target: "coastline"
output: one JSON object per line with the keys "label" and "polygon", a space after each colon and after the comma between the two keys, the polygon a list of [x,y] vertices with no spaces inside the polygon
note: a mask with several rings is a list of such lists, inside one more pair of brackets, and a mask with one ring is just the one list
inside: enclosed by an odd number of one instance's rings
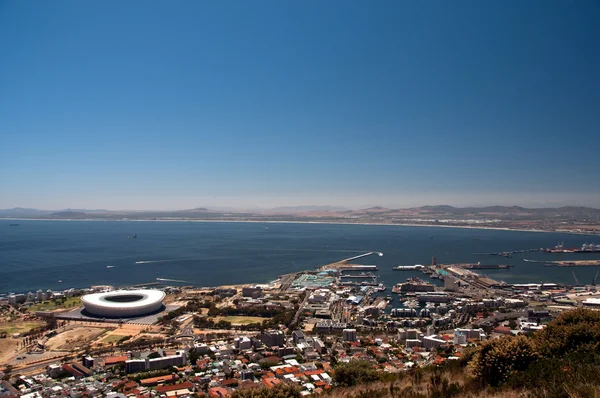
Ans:
{"label": "coastline", "polygon": [[351,225],[374,226],[390,226],[413,227],[452,228],[489,230],[523,232],[548,233],[594,236],[600,236],[600,233],[562,230],[558,231],[554,230],[528,229],[522,228],[494,227],[491,226],[457,225],[424,224],[404,223],[366,222],[323,221],[307,221],[279,220],[228,220],[206,219],[156,219],[152,220],[144,219],[107,219],[95,218],[71,219],[24,218],[0,218],[0,220],[21,221],[51,221],[74,222],[183,222],[214,223],[256,223],[285,224],[307,224],[330,225]]}

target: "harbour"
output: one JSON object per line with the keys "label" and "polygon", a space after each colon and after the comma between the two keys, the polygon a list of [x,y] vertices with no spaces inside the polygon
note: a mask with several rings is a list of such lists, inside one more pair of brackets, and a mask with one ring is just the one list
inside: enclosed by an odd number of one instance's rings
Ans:
{"label": "harbour", "polygon": [[[134,285],[162,278],[188,281],[190,285],[202,286],[252,282],[265,283],[280,275],[312,269],[321,264],[328,264],[346,273],[377,272],[378,280],[390,287],[408,277],[424,275],[420,269],[413,269],[415,264],[424,264],[435,254],[443,264],[507,264],[509,268],[482,267],[473,270],[494,280],[515,283],[545,282],[570,283],[573,279],[568,267],[543,267],[547,261],[581,260],[582,253],[547,253],[540,251],[529,252],[525,257],[538,263],[523,262],[523,254],[517,254],[500,262],[487,262],[472,253],[485,253],[528,250],[532,247],[547,247],[549,242],[564,242],[564,247],[579,247],[595,238],[578,235],[450,228],[360,225],[296,224],[268,224],[268,231],[256,223],[148,222],[43,221],[19,220],[20,227],[0,226],[0,256],[4,261],[0,266],[0,292],[74,288],[97,284]],[[577,273],[582,280],[593,280],[595,267],[584,266]],[[410,267],[403,270],[394,270],[398,265]],[[10,247],[19,247],[19,253],[12,251]],[[136,233],[138,239],[127,239]],[[441,280],[436,272],[433,280]]]}

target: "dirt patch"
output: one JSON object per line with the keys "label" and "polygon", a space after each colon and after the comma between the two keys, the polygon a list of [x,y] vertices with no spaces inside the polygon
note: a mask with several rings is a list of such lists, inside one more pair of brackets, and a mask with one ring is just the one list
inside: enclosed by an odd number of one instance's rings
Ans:
{"label": "dirt patch", "polygon": [[97,338],[108,329],[101,328],[85,327],[76,327],[50,338],[46,344],[46,348],[52,350],[61,350],[77,348],[89,343]]}
{"label": "dirt patch", "polygon": [[46,325],[45,322],[39,321],[13,321],[11,322],[0,323],[0,332],[6,332],[9,338],[13,333],[19,333],[21,334],[29,332],[32,329]]}
{"label": "dirt patch", "polygon": [[17,345],[20,340],[9,338],[2,338],[0,341],[0,366],[7,363],[11,359],[16,355],[15,350],[17,347]]}

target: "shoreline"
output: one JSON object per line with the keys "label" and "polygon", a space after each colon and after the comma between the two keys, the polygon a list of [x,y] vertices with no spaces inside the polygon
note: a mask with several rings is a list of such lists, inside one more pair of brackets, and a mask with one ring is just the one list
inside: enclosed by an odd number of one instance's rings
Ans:
{"label": "shoreline", "polygon": [[210,223],[260,223],[283,224],[300,224],[345,225],[378,226],[424,227],[441,228],[451,228],[472,229],[523,232],[549,233],[595,236],[600,236],[599,232],[563,231],[502,227],[482,226],[464,225],[460,226],[454,225],[425,224],[403,223],[358,222],[328,221],[299,221],[259,220],[224,220],[202,219],[172,219],[138,220],[122,219],[117,220],[109,219],[90,218],[80,219],[58,219],[36,218],[0,218],[0,220],[19,221],[50,221],[73,222],[179,222],[183,223],[187,222]]}

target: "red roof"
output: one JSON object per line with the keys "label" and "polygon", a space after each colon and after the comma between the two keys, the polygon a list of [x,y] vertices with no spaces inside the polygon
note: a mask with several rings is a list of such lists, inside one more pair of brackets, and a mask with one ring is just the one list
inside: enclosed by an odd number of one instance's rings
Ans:
{"label": "red roof", "polygon": [[277,385],[282,383],[282,381],[278,379],[270,377],[267,377],[262,379],[262,383],[268,388],[272,388],[276,386]]}
{"label": "red roof", "polygon": [[230,397],[230,393],[227,389],[220,387],[214,387],[208,389],[208,394],[213,398],[223,398]]}
{"label": "red roof", "polygon": [[156,384],[160,382],[166,382],[174,380],[174,375],[163,375],[165,376],[161,376],[150,378],[140,380],[140,384],[145,385],[149,385]]}
{"label": "red roof", "polygon": [[134,381],[130,381],[126,383],[125,382],[124,386],[123,386],[125,390],[129,390],[137,387],[137,383]]}
{"label": "red roof", "polygon": [[124,355],[126,356],[118,356],[106,357],[104,358],[105,366],[108,366],[124,362],[128,360],[129,359],[128,356]]}
{"label": "red roof", "polygon": [[495,334],[496,333],[507,334],[511,334],[511,330],[509,327],[503,326],[499,326],[494,329]]}
{"label": "red roof", "polygon": [[191,389],[193,388],[193,384],[191,382],[187,381],[182,383],[164,386],[158,386],[155,390],[159,393],[165,393],[170,391],[174,391],[184,389]]}

